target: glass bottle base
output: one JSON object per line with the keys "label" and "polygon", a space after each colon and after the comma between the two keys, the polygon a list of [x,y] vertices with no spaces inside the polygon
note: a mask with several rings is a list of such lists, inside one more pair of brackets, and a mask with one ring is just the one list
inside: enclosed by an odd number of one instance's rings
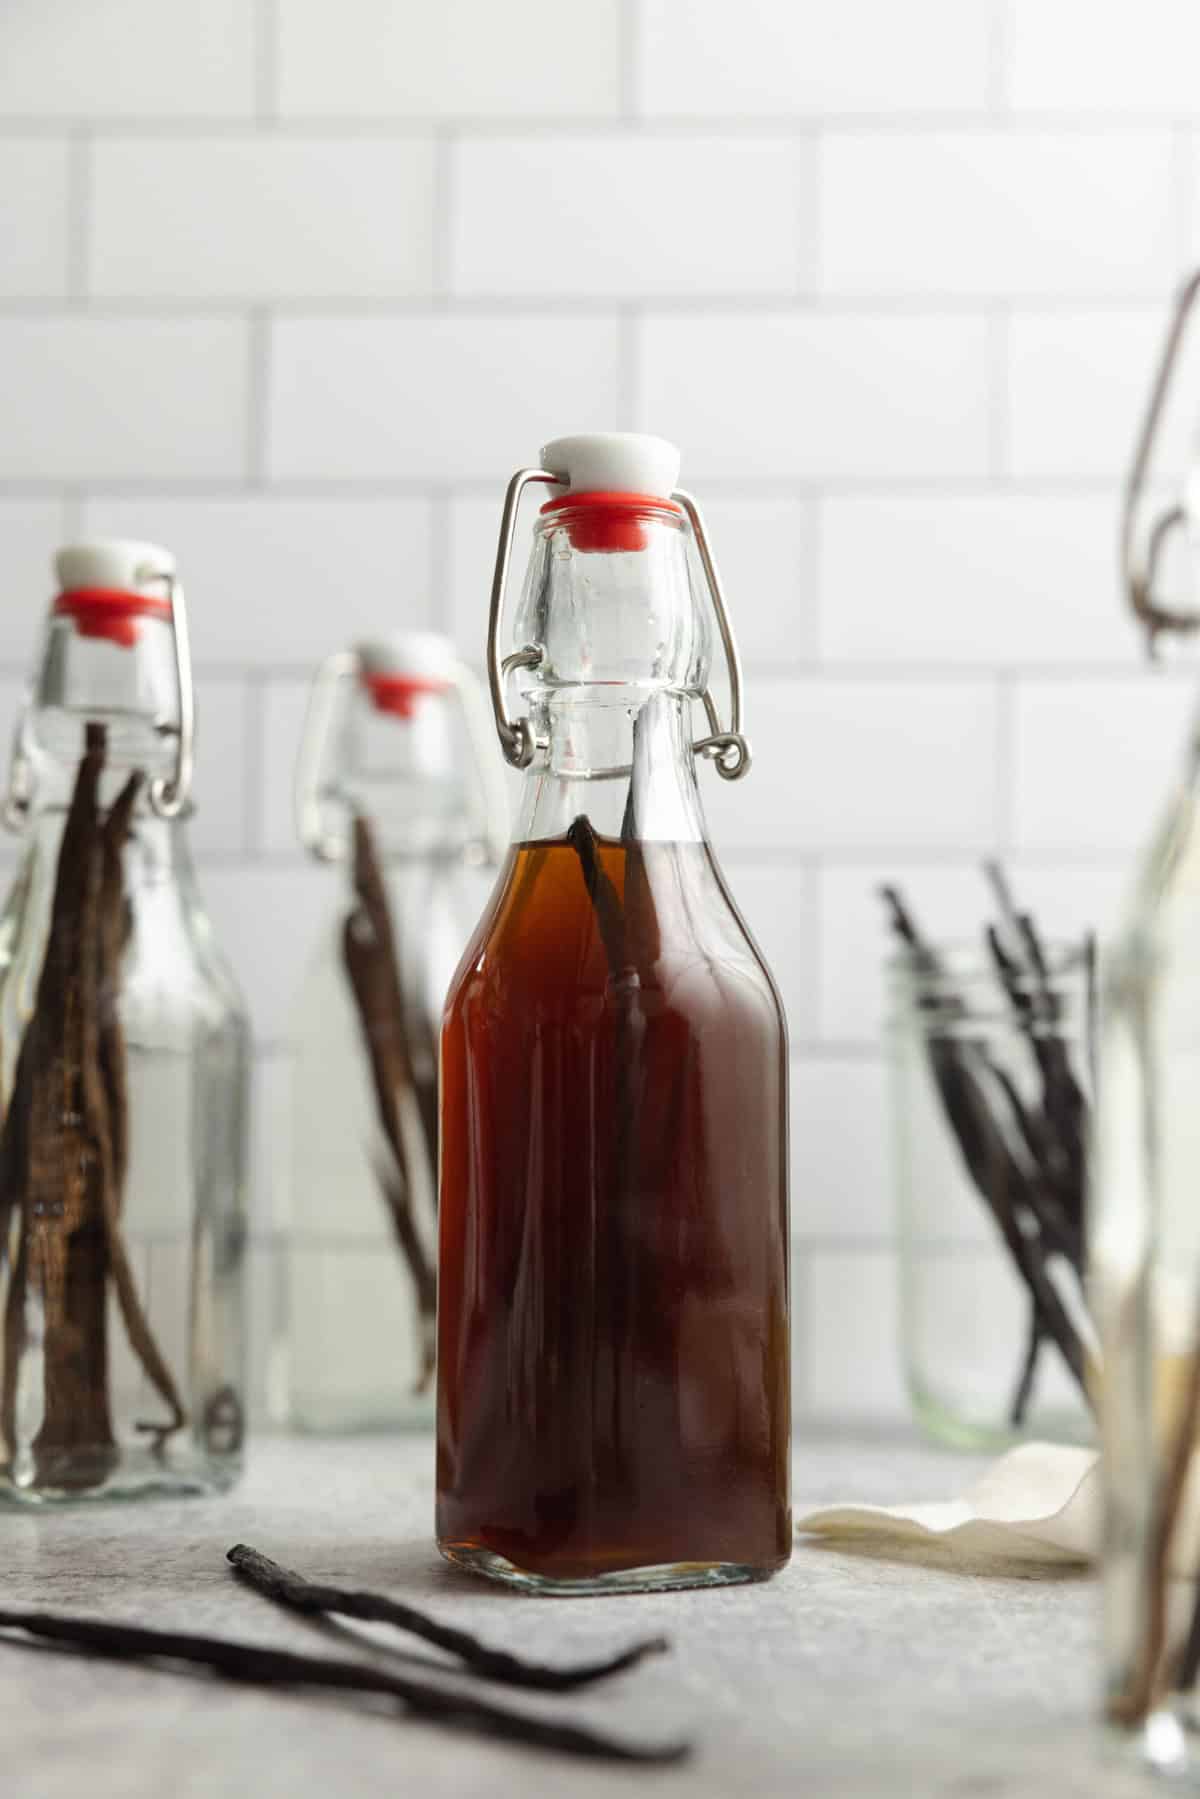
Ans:
{"label": "glass bottle base", "polygon": [[578,1597],[663,1592],[682,1589],[722,1587],[763,1581],[771,1577],[785,1561],[763,1566],[724,1562],[683,1562],[608,1571],[590,1576],[554,1577],[522,1569],[505,1557],[473,1543],[438,1542],[441,1555],[453,1565],[532,1595],[554,1597]]}
{"label": "glass bottle base", "polygon": [[103,1502],[213,1495],[230,1490],[242,1472],[241,1456],[169,1458],[145,1447],[120,1451],[105,1460],[79,1457],[56,1474],[35,1473],[34,1467],[9,1466],[0,1471],[0,1507],[61,1507]]}

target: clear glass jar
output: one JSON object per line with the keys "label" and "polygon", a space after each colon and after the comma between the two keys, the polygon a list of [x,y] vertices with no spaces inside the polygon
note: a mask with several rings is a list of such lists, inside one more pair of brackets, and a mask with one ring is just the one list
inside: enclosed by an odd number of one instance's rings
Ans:
{"label": "clear glass jar", "polygon": [[501,763],[473,676],[459,663],[448,639],[408,632],[332,656],[317,676],[297,773],[298,825],[307,849],[337,872],[329,915],[306,971],[295,1016],[291,1195],[285,1352],[289,1422],[298,1429],[324,1432],[433,1427],[435,1384],[437,1117],[437,1039],[446,990],[470,932],[468,870],[501,860],[507,815]]}
{"label": "clear glass jar", "polygon": [[243,1270],[248,1034],[242,1005],[203,908],[187,846],[192,714],[185,614],[170,555],[147,545],[99,542],[59,553],[60,583],[36,680],[20,727],[8,816],[24,833],[23,859],[0,921],[0,1221],[0,1497],[29,1502],[221,1489],[239,1472],[244,1434]]}
{"label": "clear glass jar", "polygon": [[1088,946],[1047,945],[1045,984],[1027,973],[1007,987],[992,956],[971,946],[922,946],[923,959],[900,955],[889,966],[890,1009],[887,1033],[899,1244],[902,1352],[907,1387],[917,1422],[935,1440],[976,1449],[1001,1449],[1020,1437],[1078,1440],[1091,1434],[1091,1413],[1083,1391],[1092,1339],[1082,1300],[1084,1150],[1092,1085],[1092,955]]}
{"label": "clear glass jar", "polygon": [[[526,777],[514,844],[448,996],[442,1038],[437,1538],[449,1561],[535,1593],[634,1591],[763,1579],[790,1557],[787,1032],[777,989],[731,898],[708,841],[695,770],[691,702],[708,697],[709,611],[690,581],[688,508],[738,689],[736,655],[694,505],[674,490],[678,455],[658,440],[619,437],[567,439],[546,449],[546,467],[571,490],[542,509],[516,629],[527,719],[508,721],[499,679],[494,689],[502,744]],[[492,614],[490,667],[498,674],[504,576],[513,512],[523,484],[544,474],[522,473],[510,485]],[[749,764],[738,724],[721,733],[711,710],[709,747],[731,779]]]}

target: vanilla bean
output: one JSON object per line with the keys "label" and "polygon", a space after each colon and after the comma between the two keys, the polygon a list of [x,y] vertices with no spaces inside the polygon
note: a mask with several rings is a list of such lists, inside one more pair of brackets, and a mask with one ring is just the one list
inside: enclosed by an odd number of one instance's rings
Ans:
{"label": "vanilla bean", "polygon": [[[923,938],[897,889],[882,888],[894,931],[907,951],[917,983],[917,1003],[935,1015],[924,1028],[925,1046],[939,1096],[972,1181],[991,1212],[1015,1268],[1031,1299],[1030,1336],[1013,1407],[1027,1405],[1041,1341],[1053,1340],[1090,1405],[1086,1358],[1080,1337],[1047,1269],[1046,1227],[1055,1225],[1063,1247],[1075,1247],[1068,1220],[1060,1219],[1038,1171],[1036,1149],[1045,1127],[1028,1119],[1015,1088],[989,1056],[982,1041],[966,1040],[961,1029],[968,1016],[966,1002],[953,988],[937,954]],[[1013,1152],[1009,1134],[997,1116],[989,1093],[999,1090],[1011,1111],[1014,1107],[1019,1134],[1031,1158],[1032,1172],[1025,1169]],[[1015,1009],[1032,1003],[1017,984],[1012,960],[992,932],[993,954]],[[929,983],[929,992],[923,996],[920,982]],[[947,1023],[940,1029],[938,1013]]]}
{"label": "vanilla bean", "polygon": [[514,1686],[559,1693],[573,1690],[632,1668],[651,1655],[663,1653],[670,1647],[663,1637],[647,1639],[603,1660],[561,1668],[525,1660],[504,1651],[492,1649],[469,1633],[442,1623],[410,1606],[383,1595],[312,1582],[278,1564],[247,1545],[239,1544],[227,1551],[227,1558],[241,1577],[258,1592],[294,1610],[311,1615],[337,1615],[365,1621],[387,1623],[451,1654],[473,1673]]}
{"label": "vanilla bean", "polygon": [[437,1165],[436,1142],[431,1143],[428,1099],[423,1106],[404,1025],[406,1016],[387,890],[369,824],[361,814],[355,817],[353,839],[354,904],[345,921],[342,937],[343,961],[357,1009],[372,1077],[379,1123],[390,1153],[391,1166],[379,1176],[396,1238],[412,1279],[421,1338],[421,1361],[415,1391],[427,1390],[434,1373],[434,1321],[436,1314],[436,1266],[422,1239],[415,1208],[421,1172],[427,1170],[432,1181]]}
{"label": "vanilla bean", "polygon": [[587,1758],[653,1765],[680,1762],[689,1752],[688,1744],[637,1744],[608,1736],[581,1724],[557,1721],[512,1710],[470,1694],[348,1660],[312,1656],[213,1637],[150,1629],[128,1624],[0,1608],[0,1631],[16,1631],[109,1659],[144,1664],[177,1663],[208,1670],[224,1680],[260,1688],[322,1689],[395,1698],[411,1716],[497,1738]]}

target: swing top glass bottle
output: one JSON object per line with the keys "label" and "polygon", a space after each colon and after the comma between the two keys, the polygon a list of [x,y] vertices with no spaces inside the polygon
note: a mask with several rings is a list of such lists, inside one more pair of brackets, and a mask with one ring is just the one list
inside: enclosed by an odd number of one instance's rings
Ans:
{"label": "swing top glass bottle", "polygon": [[[439,1324],[438,1543],[449,1560],[535,1592],[625,1591],[762,1578],[789,1556],[786,1029],[776,988],[732,901],[708,844],[693,765],[699,749],[733,780],[748,766],[736,653],[698,511],[675,487],[678,454],[661,440],[617,435],[562,440],[509,485],[493,597],[488,661],[501,745],[527,776],[514,847],[449,993],[442,1038],[442,1155]],[[518,651],[501,660],[502,605],[513,519],[522,489],[534,480],[564,488],[542,509],[517,624]],[[689,548],[698,552],[730,664],[734,721],[723,731],[708,689],[709,613],[694,593]],[[509,717],[504,684],[520,668],[527,716]],[[711,730],[696,744],[689,731],[692,698],[703,700]]]}
{"label": "swing top glass bottle", "polygon": [[287,1416],[300,1429],[330,1431],[432,1427],[436,1287],[437,1037],[447,987],[468,935],[465,872],[501,860],[507,805],[500,765],[475,679],[443,636],[409,631],[357,645],[327,658],[314,682],[297,768],[297,826],[308,853],[339,872],[334,903],[304,977],[296,1016],[285,1383]]}
{"label": "swing top glass bottle", "polygon": [[59,583],[36,676],[18,726],[5,820],[24,837],[23,857],[0,922],[0,1077],[5,1111],[0,1149],[0,1310],[0,1495],[33,1501],[221,1488],[238,1472],[244,1431],[242,1293],[248,1033],[240,999],[199,898],[186,840],[193,771],[194,717],[186,611],[171,555],[155,546],[119,541],[77,545],[55,559]]}

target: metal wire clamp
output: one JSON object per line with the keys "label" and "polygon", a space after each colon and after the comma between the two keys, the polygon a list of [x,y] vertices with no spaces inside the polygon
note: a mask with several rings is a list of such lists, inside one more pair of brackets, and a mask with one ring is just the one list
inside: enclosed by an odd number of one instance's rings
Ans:
{"label": "metal wire clamp", "polygon": [[[511,718],[506,703],[507,677],[518,667],[536,668],[542,661],[542,649],[530,643],[501,658],[500,645],[505,599],[517,513],[525,487],[535,483],[562,485],[560,478],[543,469],[521,469],[513,475],[506,489],[491,591],[487,641],[487,670],[496,728],[505,757],[512,766],[522,770],[533,760],[536,746],[529,718]],[[670,496],[685,512],[704,574],[725,657],[730,689],[730,726],[724,729],[710,687],[700,694],[710,729],[709,734],[693,742],[693,752],[711,759],[724,780],[739,780],[751,766],[751,748],[742,730],[743,696],[741,663],[718,572],[699,507],[691,494],[677,489]],[[605,769],[603,775],[620,774],[628,770]]]}
{"label": "metal wire clamp", "polygon": [[1149,653],[1153,655],[1160,632],[1190,633],[1200,628],[1200,612],[1166,607],[1155,598],[1155,582],[1164,547],[1174,531],[1186,523],[1189,511],[1179,502],[1161,511],[1144,537],[1138,537],[1137,525],[1145,484],[1186,333],[1200,290],[1200,269],[1181,288],[1172,313],[1125,488],[1121,522],[1120,551],[1122,575],[1131,608],[1145,630]]}

